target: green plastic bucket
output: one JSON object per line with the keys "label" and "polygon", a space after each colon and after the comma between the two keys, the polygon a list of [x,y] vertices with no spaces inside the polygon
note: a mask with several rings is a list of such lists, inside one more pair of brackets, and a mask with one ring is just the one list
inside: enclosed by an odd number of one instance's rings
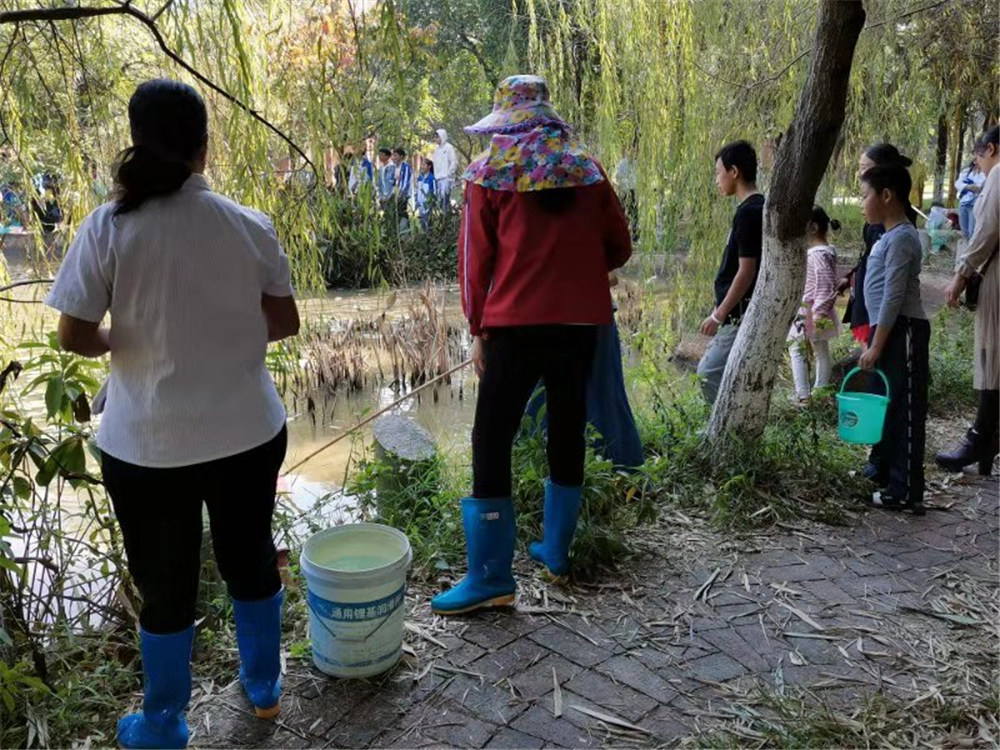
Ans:
{"label": "green plastic bucket", "polygon": [[839,413],[838,424],[839,436],[846,442],[858,444],[876,444],[881,440],[887,409],[890,401],[889,382],[884,373],[878,369],[874,370],[885,383],[886,395],[881,395],[858,392],[845,392],[846,383],[857,373],[862,371],[856,367],[845,376],[837,397]]}

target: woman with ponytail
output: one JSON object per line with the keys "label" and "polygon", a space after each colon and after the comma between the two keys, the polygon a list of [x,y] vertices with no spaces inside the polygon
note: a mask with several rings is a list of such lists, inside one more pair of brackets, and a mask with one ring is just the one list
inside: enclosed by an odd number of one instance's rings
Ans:
{"label": "woman with ponytail", "polygon": [[[104,481],[123,535],[129,570],[141,594],[140,637],[145,688],[142,709],[118,722],[118,741],[125,748],[182,748],[189,740],[185,714],[191,691],[190,662],[199,579],[203,502],[207,505],[217,563],[232,598],[241,663],[240,681],[260,718],[278,714],[282,589],[271,532],[277,477],[286,451],[285,409],[264,363],[267,343],[297,334],[299,324],[288,260],[267,217],[213,192],[205,178],[208,135],[207,111],[200,95],[185,83],[155,79],[138,86],[128,106],[133,145],[120,154],[116,167],[114,201],[98,208],[83,221],[59,271],[47,303],[61,312],[57,335],[63,349],[92,358],[111,352],[106,397],[95,398],[95,411],[103,411],[98,436]],[[100,325],[110,311],[110,327]]]}

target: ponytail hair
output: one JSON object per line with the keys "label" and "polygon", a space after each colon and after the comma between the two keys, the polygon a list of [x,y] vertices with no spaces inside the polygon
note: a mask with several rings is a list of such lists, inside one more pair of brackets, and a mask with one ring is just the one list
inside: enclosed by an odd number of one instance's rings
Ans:
{"label": "ponytail hair", "polygon": [[186,84],[166,79],[156,79],[141,84],[130,99],[128,109],[133,145],[119,154],[114,167],[116,216],[136,210],[149,199],[176,193],[191,175],[191,163],[201,155],[207,143],[207,111],[203,100],[196,90]]}
{"label": "ponytail hair", "polygon": [[903,155],[895,145],[884,142],[871,145],[867,148],[864,153],[876,166],[889,166],[894,165],[906,168],[912,166],[912,159]]}
{"label": "ponytail hair", "polygon": [[810,218],[810,223],[816,225],[818,234],[825,237],[831,229],[838,232],[842,224],[836,219],[831,219],[825,210],[818,205],[814,205]]}

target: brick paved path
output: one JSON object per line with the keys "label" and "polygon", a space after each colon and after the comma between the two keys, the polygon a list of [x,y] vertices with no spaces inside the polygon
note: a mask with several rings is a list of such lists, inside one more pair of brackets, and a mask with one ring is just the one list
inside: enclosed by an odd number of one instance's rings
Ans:
{"label": "brick paved path", "polygon": [[289,658],[280,724],[253,720],[237,686],[198,686],[190,718],[196,747],[581,747],[667,744],[732,718],[734,708],[748,703],[761,685],[774,692],[804,686],[829,705],[855,705],[879,689],[910,703],[964,691],[988,691],[997,679],[997,615],[998,482],[966,476],[931,494],[936,508],[923,518],[880,512],[864,513],[852,528],[794,524],[770,534],[734,543],[719,537],[704,523],[674,511],[638,539],[639,552],[624,578],[569,590],[545,587],[528,567],[521,568],[518,611],[453,620],[431,618],[423,592],[411,592],[408,643],[414,654],[378,681],[338,681],[324,678],[304,660]]}

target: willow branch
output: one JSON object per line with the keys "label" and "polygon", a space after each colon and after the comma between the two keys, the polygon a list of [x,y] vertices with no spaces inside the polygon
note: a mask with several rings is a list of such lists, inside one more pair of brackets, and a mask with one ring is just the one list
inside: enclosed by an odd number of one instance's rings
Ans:
{"label": "willow branch", "polygon": [[290,137],[251,107],[240,99],[212,81],[183,59],[168,45],[155,21],[172,4],[172,0],[167,3],[152,17],[128,4],[105,8],[73,7],[39,8],[0,12],[0,24],[40,21],[45,22],[61,20],[77,20],[90,17],[120,15],[130,16],[144,25],[149,31],[164,54],[176,64],[210,89],[250,115],[254,119],[280,138],[299,155],[312,171],[315,177],[314,185],[320,181],[318,170],[310,158]]}
{"label": "willow branch", "polygon": [[[729,85],[742,87],[741,95],[745,95],[755,88],[775,81],[813,52],[813,48],[809,47],[803,51],[776,73],[765,78],[759,79],[748,84],[742,85],[727,81],[706,71],[695,62],[695,67],[706,75]],[[897,16],[869,24],[862,29],[862,33],[891,23],[897,23],[905,19],[940,7],[947,4],[953,0],[938,0],[938,1],[912,10]],[[858,0],[845,0],[849,1],[860,1]]]}
{"label": "willow branch", "polygon": [[0,286],[0,292],[5,292],[17,288],[32,285],[53,283],[55,279],[38,279],[36,280],[28,280],[16,282],[5,286]]}

